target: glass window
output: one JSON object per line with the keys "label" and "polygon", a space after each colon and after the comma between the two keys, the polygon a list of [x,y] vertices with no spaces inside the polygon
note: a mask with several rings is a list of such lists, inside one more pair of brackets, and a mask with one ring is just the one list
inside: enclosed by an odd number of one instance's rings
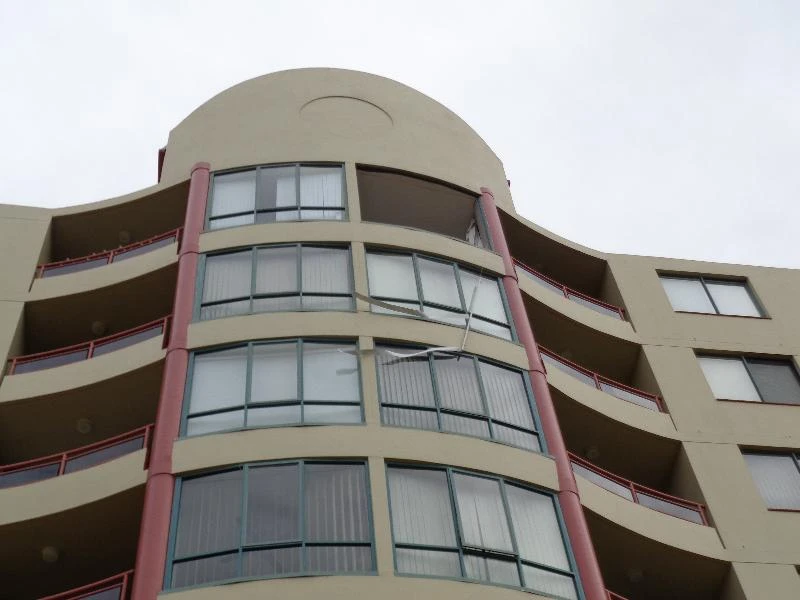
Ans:
{"label": "glass window", "polygon": [[345,215],[345,199],[343,170],[341,166],[294,165],[266,166],[244,171],[214,175],[207,226],[211,230],[257,223],[305,220],[342,220]]}
{"label": "glass window", "polygon": [[[470,309],[472,313],[471,329],[506,339],[512,339],[508,315],[497,278],[482,275],[461,267],[457,264],[415,255],[392,254],[379,252],[367,252],[367,263],[370,293],[372,298],[398,307],[420,311],[429,319],[465,328]],[[373,304],[373,312],[396,314],[391,309]]]}
{"label": "glass window", "polygon": [[577,600],[578,592],[552,496],[524,488],[495,477],[477,475],[446,468],[420,468],[389,465],[387,472],[397,572],[401,573],[465,579],[518,587],[561,598]]}
{"label": "glass window", "polygon": [[275,577],[295,575],[373,572],[373,538],[369,513],[369,494],[365,463],[349,463],[298,461],[289,463],[245,465],[234,470],[182,479],[178,488],[177,528],[172,541],[172,562],[166,588],[178,588],[245,577]]}
{"label": "glass window", "polygon": [[353,310],[352,283],[349,249],[335,247],[300,244],[261,247],[235,252],[206,256],[200,310],[200,321],[235,315],[264,312],[312,310]]}
{"label": "glass window", "polygon": [[743,453],[754,481],[767,507],[771,509],[800,510],[800,469],[798,465],[798,456],[789,454],[783,455],[777,454]]}
{"label": "glass window", "polygon": [[470,355],[435,352],[409,356],[418,352],[419,348],[397,347],[378,345],[375,352],[383,423],[389,425],[443,431],[492,439],[537,452],[541,451],[533,415],[531,398],[522,372],[486,361]]}
{"label": "glass window", "polygon": [[800,404],[800,378],[791,360],[779,360],[750,357],[721,357],[699,356],[698,359],[712,391],[717,399],[739,400],[781,404]]}
{"label": "glass window", "polygon": [[355,343],[294,340],[266,343],[253,343],[230,349],[198,353],[193,356],[191,383],[188,388],[184,434],[188,436],[235,429],[289,425],[336,423],[361,423],[362,419],[358,351]]}
{"label": "glass window", "polygon": [[737,281],[715,280],[702,277],[678,277],[661,275],[660,280],[672,306],[675,311],[741,316],[763,317],[750,292],[747,283],[743,281]]}

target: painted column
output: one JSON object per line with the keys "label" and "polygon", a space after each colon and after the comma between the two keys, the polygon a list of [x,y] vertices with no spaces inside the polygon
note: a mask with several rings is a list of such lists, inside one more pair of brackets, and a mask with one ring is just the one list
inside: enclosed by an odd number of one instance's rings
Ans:
{"label": "painted column", "polygon": [[515,269],[493,194],[488,188],[481,188],[480,202],[490,233],[494,249],[503,259],[505,274],[503,278],[504,287],[520,343],[524,346],[529,363],[531,383],[549,452],[555,459],[559,484],[558,498],[564,518],[567,531],[587,600],[608,600],[601,573],[581,504],[576,484],[546,379],[544,368],[522,298]]}
{"label": "painted column", "polygon": [[166,353],[162,383],[149,459],[149,465],[135,567],[131,600],[154,600],[162,588],[166,558],[174,483],[172,472],[172,454],[173,444],[178,435],[184,390],[188,368],[189,352],[187,346],[188,328],[192,318],[195,284],[199,254],[199,237],[203,227],[210,175],[209,163],[196,163],[192,169],[183,232],[179,250],[177,279],[170,332]]}

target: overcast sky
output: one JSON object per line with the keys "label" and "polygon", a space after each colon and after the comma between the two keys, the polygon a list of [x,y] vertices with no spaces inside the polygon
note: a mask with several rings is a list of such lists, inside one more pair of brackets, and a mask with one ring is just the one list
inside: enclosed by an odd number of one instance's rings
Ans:
{"label": "overcast sky", "polygon": [[0,203],[57,206],[85,203],[130,192],[156,183],[156,150],[166,142],[168,131],[199,104],[244,79],[287,68],[325,66],[363,70],[395,79],[431,96],[461,116],[487,141],[504,163],[518,212],[559,235],[604,251],[800,268],[800,0],[570,1],[469,2],[225,1],[52,2],[0,0],[0,123],[2,163]]}

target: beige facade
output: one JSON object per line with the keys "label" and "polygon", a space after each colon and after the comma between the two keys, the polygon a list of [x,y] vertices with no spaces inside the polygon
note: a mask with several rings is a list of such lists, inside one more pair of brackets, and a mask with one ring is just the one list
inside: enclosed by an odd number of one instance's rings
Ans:
{"label": "beige facade", "polygon": [[[202,295],[203,257],[227,250],[274,244],[332,244],[350,248],[354,310],[265,312],[201,320],[197,311],[187,333],[189,352],[253,341],[293,339],[357,341],[362,423],[255,428],[176,438],[171,449],[171,471],[178,479],[240,464],[300,459],[358,459],[367,468],[374,564],[370,574],[264,578],[165,590],[158,597],[179,599],[282,597],[350,598],[361,593],[388,598],[553,597],[524,585],[501,586],[452,578],[415,577],[397,570],[387,487],[387,464],[440,465],[494,476],[547,493],[561,491],[552,456],[479,437],[387,425],[382,417],[375,347],[386,343],[463,348],[464,352],[524,372],[533,369],[520,342],[451,324],[379,313],[364,298],[377,296],[368,277],[367,254],[379,250],[440,258],[494,279],[505,274],[501,255],[452,236],[453,222],[469,222],[473,208],[460,198],[477,198],[485,186],[494,192],[513,257],[550,278],[544,283],[517,265],[519,288],[538,344],[600,377],[588,382],[546,360],[548,383],[567,450],[620,478],[705,507],[707,525],[634,502],[577,472],[577,486],[606,588],[626,599],[792,600],[800,597],[800,513],[768,509],[741,451],[800,452],[800,409],[798,405],[717,400],[698,361],[698,355],[771,357],[796,370],[800,360],[800,271],[601,253],[560,238],[516,214],[500,161],[477,134],[452,112],[415,90],[378,76],[333,69],[305,69],[266,75],[234,86],[200,106],[170,133],[159,184],[123,197],[62,210],[0,205],[0,356],[6,361],[76,345],[73,355],[94,339],[93,357],[42,362],[22,360],[8,366],[0,384],[0,531],[0,600],[40,598],[138,568],[136,551],[147,472],[145,450],[134,450],[82,469],[5,485],[2,478],[21,471],[13,465],[99,443],[155,423],[162,384],[167,331],[151,328],[136,338],[112,337],[170,315],[179,272],[177,236],[82,270],[36,270],[38,265],[74,259],[146,240],[183,226],[192,165],[202,161],[215,173],[272,164],[341,165],[346,202],[343,220],[286,220],[203,231],[199,238],[200,268],[196,290]],[[675,312],[658,274],[747,282],[763,313],[763,318]],[[631,398],[615,397],[613,381],[628,387]],[[558,292],[553,280],[580,294]],[[662,402],[663,411],[636,403]],[[619,319],[607,305],[625,309]]]}

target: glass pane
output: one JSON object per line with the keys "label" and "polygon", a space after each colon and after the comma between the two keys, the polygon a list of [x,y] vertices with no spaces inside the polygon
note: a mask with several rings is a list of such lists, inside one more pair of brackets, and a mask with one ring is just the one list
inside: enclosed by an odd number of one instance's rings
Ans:
{"label": "glass pane", "polygon": [[335,344],[303,343],[303,396],[305,401],[360,401],[359,385],[358,352],[355,344]]}
{"label": "glass pane", "polygon": [[532,272],[522,267],[517,267],[517,273],[521,273],[525,276],[539,285],[548,289],[559,295],[563,296],[564,292],[562,288],[554,284]]}
{"label": "glass pane", "polygon": [[171,588],[186,587],[230,579],[237,577],[237,571],[238,555],[234,553],[178,563],[173,566]]}
{"label": "glass pane", "polygon": [[220,304],[216,304],[202,307],[200,313],[200,320],[208,320],[246,314],[250,313],[250,300],[243,300],[245,301],[228,302]]}
{"label": "glass pane", "polygon": [[242,470],[235,470],[186,480],[182,482],[178,515],[178,523],[175,547],[175,557],[181,557],[237,548],[240,541],[242,486]]}
{"label": "glass pane", "polygon": [[434,358],[434,369],[441,406],[475,414],[485,414],[474,360],[470,357],[436,354]]}
{"label": "glass pane", "polygon": [[344,209],[332,209],[334,208],[326,210],[300,210],[300,220],[344,220]]}
{"label": "glass pane", "polygon": [[121,597],[122,588],[120,584],[110,589],[106,589],[99,592],[93,593],[85,596],[81,596],[80,600],[127,600]]}
{"label": "glass pane", "polygon": [[413,410],[389,407],[382,407],[383,424],[388,425],[428,430],[439,430],[437,412],[430,410]]}
{"label": "glass pane", "polygon": [[370,295],[374,297],[381,297],[405,299],[414,301],[418,299],[416,283],[411,256],[402,255],[367,253],[367,265]]}
{"label": "glass pane", "polygon": [[512,445],[536,452],[540,452],[541,448],[539,440],[535,434],[500,425],[494,422],[492,427],[494,439]]}
{"label": "glass pane", "polygon": [[508,321],[497,278],[481,276],[468,270],[460,269],[461,281],[466,311],[469,312],[471,302],[473,314],[482,316],[494,321],[504,323]]}
{"label": "glass pane", "polygon": [[351,423],[358,423],[362,421],[360,405],[313,405],[305,404],[303,408],[304,412],[304,421],[306,424],[323,423],[342,423],[346,424]]}
{"label": "glass pane", "polygon": [[328,464],[307,464],[305,468],[305,533],[307,541],[366,541],[370,539],[368,498],[365,469],[364,465]]}
{"label": "glass pane", "polygon": [[[343,199],[342,168],[337,166],[300,166],[300,204],[305,207],[320,207],[343,208]],[[321,218],[328,218],[325,210]],[[333,215],[339,211],[331,211]]]}
{"label": "glass pane", "polygon": [[637,499],[638,503],[651,509],[686,520],[699,524],[704,524],[699,510],[682,506],[662,499],[657,497],[642,493],[637,491]]}
{"label": "glass pane", "polygon": [[506,484],[506,496],[517,542],[520,558],[569,571],[569,564],[552,497]]}
{"label": "glass pane", "polygon": [[453,475],[453,481],[461,525],[462,544],[470,546],[512,552],[513,548],[498,481],[458,473]]}
{"label": "glass pane", "polygon": [[246,551],[243,555],[243,576],[260,577],[278,576],[298,573],[302,571],[301,547],[289,547],[273,549]]}
{"label": "glass pane", "polygon": [[465,327],[467,317],[464,313],[441,309],[425,305],[422,312],[423,312],[427,319],[461,327]]}
{"label": "glass pane", "polygon": [[576,303],[580,304],[600,314],[603,314],[621,320],[622,316],[618,310],[612,309],[577,295],[573,294],[569,294],[569,299]]}
{"label": "glass pane", "polygon": [[481,320],[480,318],[473,316],[471,324],[471,330],[477,331],[498,337],[508,340],[512,339],[510,328]]}
{"label": "glass pane", "polygon": [[348,311],[353,309],[353,301],[351,296],[313,296],[305,295],[302,299],[302,309],[307,311],[326,310]]}
{"label": "glass pane", "polygon": [[567,600],[578,600],[574,578],[542,569],[527,565],[523,565],[522,568],[525,581],[525,587],[534,591],[550,596]]}
{"label": "glass pane", "polygon": [[760,312],[754,303],[748,291],[746,283],[742,282],[716,282],[706,281],[706,286],[718,309],[721,314],[760,317]]}
{"label": "glass pane", "polygon": [[37,467],[5,473],[0,473],[0,489],[5,488],[32,483],[58,476],[59,464],[55,463]]}
{"label": "glass pane", "polygon": [[112,260],[114,263],[118,262],[153,251],[162,247],[168,246],[176,242],[176,237],[172,236],[164,239],[158,240],[142,246],[121,252],[115,254]]}
{"label": "glass pane", "polygon": [[298,292],[297,269],[298,248],[294,246],[263,248],[257,250],[256,283],[255,293],[258,295],[263,294],[281,294]]}
{"label": "glass pane", "polygon": [[457,286],[454,265],[420,258],[418,264],[424,299],[426,303],[434,303],[455,308],[459,310],[463,310]]}
{"label": "glass pane", "polygon": [[298,311],[301,307],[300,297],[296,295],[291,296],[268,298],[255,298],[253,301],[253,313],[266,312]]}
{"label": "glass pane", "polygon": [[242,252],[210,256],[206,258],[202,303],[206,303],[238,298],[249,297],[251,288],[252,254],[250,250]]}
{"label": "glass pane", "polygon": [[281,210],[271,209],[265,212],[259,212],[256,216],[256,222],[260,224],[265,223],[285,222],[292,221],[297,221],[299,217],[299,211],[295,209],[279,209]]}
{"label": "glass pane", "polygon": [[333,572],[337,573],[350,572],[368,572],[373,570],[372,557],[372,550],[370,546],[311,546],[306,548],[307,556],[307,571],[311,573],[326,573]]}
{"label": "glass pane", "polygon": [[235,410],[203,416],[195,417],[191,417],[187,418],[186,436],[200,435],[214,432],[241,429],[244,424],[244,410]]}
{"label": "glass pane", "polygon": [[105,266],[108,262],[108,256],[103,256],[99,258],[76,263],[68,264],[57,266],[48,267],[42,272],[42,277],[51,277],[88,270],[99,267]]}
{"label": "glass pane", "polygon": [[238,216],[225,218],[215,218],[209,221],[209,230],[214,230],[232,227],[247,225],[254,223],[254,217],[252,213]]}
{"label": "glass pane", "polygon": [[298,400],[297,342],[288,342],[253,346],[250,402],[255,403]]}
{"label": "glass pane", "polygon": [[111,341],[96,345],[92,356],[98,356],[119,350],[153,338],[160,337],[163,332],[163,324],[140,332],[115,339]]}
{"label": "glass pane", "polygon": [[464,557],[465,576],[471,579],[507,585],[518,586],[520,585],[518,568],[516,562],[495,559],[465,554]]}
{"label": "glass pane", "polygon": [[572,463],[572,468],[575,474],[579,475],[599,486],[609,491],[630,501],[633,501],[633,495],[630,487],[621,484],[579,464]]}
{"label": "glass pane", "polygon": [[[392,310],[391,308],[386,308],[372,304],[370,304],[370,311],[380,314],[387,314],[395,316],[415,317],[415,315],[410,315],[404,312]],[[418,302],[413,303],[407,302],[402,302],[393,300],[391,301],[386,301],[387,304],[417,311],[421,310]]]}
{"label": "glass pane", "polygon": [[271,210],[296,206],[296,182],[294,166],[260,168],[258,171],[259,183],[259,196],[257,210]]}
{"label": "glass pane", "polygon": [[800,473],[794,460],[790,455],[743,454],[754,481],[766,505],[773,509],[800,509]]}
{"label": "glass pane", "polygon": [[800,380],[791,362],[762,359],[748,358],[747,362],[752,376],[764,402],[787,404],[800,404]]}
{"label": "glass pane", "polygon": [[661,282],[673,308],[676,311],[683,311],[715,314],[716,312],[699,279],[689,279],[670,277],[661,277]]}
{"label": "glass pane", "polygon": [[452,509],[446,473],[442,470],[432,470],[391,467],[388,471],[388,479],[393,537],[395,543],[406,543],[455,547],[456,541]]}
{"label": "glass pane", "polygon": [[458,578],[462,575],[458,553],[439,551],[404,548],[395,548],[395,555],[398,573],[403,573]]}
{"label": "glass pane", "polygon": [[189,403],[189,414],[228,407],[244,405],[247,362],[247,347],[243,346],[226,350],[195,355]]}
{"label": "glass pane", "polygon": [[73,458],[67,460],[64,473],[70,473],[91,467],[137,451],[143,448],[144,436],[128,440]]}
{"label": "glass pane", "polygon": [[742,400],[759,402],[760,397],[747,371],[743,362],[740,358],[731,358],[699,356],[698,360],[714,396],[719,399]]}
{"label": "glass pane", "polygon": [[243,212],[253,211],[255,199],[255,170],[214,176],[213,183],[211,217]]}
{"label": "glass pane", "polygon": [[534,425],[527,392],[522,374],[519,372],[481,361],[479,366],[491,418],[532,430]]}
{"label": "glass pane", "polygon": [[293,425],[301,423],[301,409],[299,404],[286,405],[258,408],[249,408],[247,412],[247,427],[263,427],[285,425]]}
{"label": "glass pane", "polygon": [[247,528],[245,535],[245,544],[265,544],[299,540],[300,536],[299,493],[300,482],[299,465],[295,464],[249,468],[248,477],[247,516]]}
{"label": "glass pane", "polygon": [[77,351],[67,352],[16,364],[14,370],[14,374],[22,374],[61,366],[86,360],[88,356],[88,347]]}
{"label": "glass pane", "polygon": [[433,407],[435,405],[428,355],[407,358],[401,358],[388,353],[388,351],[403,355],[412,354],[416,350],[400,347],[378,346],[376,350],[376,361],[378,369],[380,394],[381,402],[385,403]]}
{"label": "glass pane", "polygon": [[348,294],[352,293],[349,268],[349,251],[345,249],[302,246],[302,289],[304,293],[340,294]]}
{"label": "glass pane", "polygon": [[601,390],[618,398],[644,407],[655,411],[659,411],[658,403],[652,398],[636,394],[628,390],[624,389],[603,381],[601,381],[600,386]]}
{"label": "glass pane", "polygon": [[488,421],[484,420],[458,416],[442,412],[440,416],[441,420],[441,430],[454,433],[476,437],[489,438],[490,436]]}
{"label": "glass pane", "polygon": [[544,363],[547,368],[555,368],[575,378],[592,387],[596,387],[596,383],[593,377],[579,370],[574,368],[568,364],[542,353],[541,356]]}

